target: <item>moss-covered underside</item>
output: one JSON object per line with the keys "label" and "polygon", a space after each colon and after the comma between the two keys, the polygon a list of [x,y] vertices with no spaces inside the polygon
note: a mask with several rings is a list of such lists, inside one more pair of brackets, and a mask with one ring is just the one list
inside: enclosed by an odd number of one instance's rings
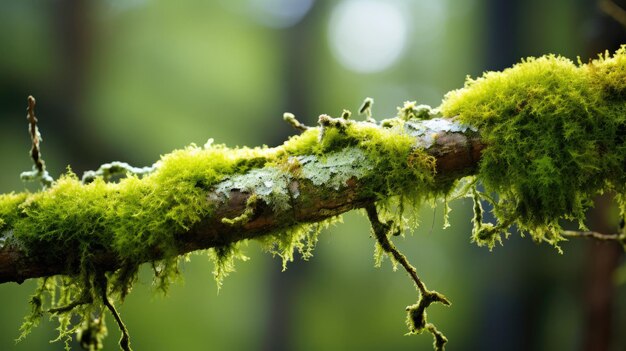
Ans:
{"label": "moss-covered underside", "polygon": [[[465,87],[447,94],[439,111],[409,103],[398,109],[398,116],[377,123],[352,121],[347,113],[337,118],[321,115],[318,128],[299,127],[305,131],[275,148],[229,148],[209,142],[202,147],[193,145],[163,156],[151,173],[141,177],[130,174],[117,182],[106,182],[99,172],[87,184],[69,172],[43,192],[0,194],[0,281],[21,281],[27,278],[45,276],[32,300],[33,312],[24,325],[25,334],[47,310],[59,319],[62,340],[77,331],[84,346],[101,345],[102,315],[109,298],[122,300],[134,283],[140,263],[151,262],[157,287],[164,290],[178,274],[178,261],[188,252],[210,248],[209,255],[216,263],[216,276],[220,279],[232,270],[233,260],[241,256],[237,243],[252,238],[262,241],[270,252],[280,255],[285,263],[293,259],[294,251],[300,251],[305,258],[310,255],[320,229],[345,211],[377,205],[374,224],[389,229],[382,234],[391,235],[411,224],[402,217],[428,201],[447,199],[452,191],[475,198],[473,241],[492,248],[514,225],[537,241],[546,241],[558,247],[562,220],[578,221],[583,229],[584,213],[598,193],[613,192],[624,217],[626,209],[626,51],[623,47],[613,56],[578,65],[562,57],[548,56],[527,60],[502,72],[490,72],[477,79],[468,79]],[[483,202],[491,203],[497,223],[483,223]],[[413,320],[413,332],[427,328],[422,310]],[[469,175],[462,190],[456,188],[460,178]],[[434,330],[436,341],[443,347],[444,337]],[[78,325],[69,323],[73,314],[81,317]],[[416,314],[426,304],[409,311]]]}
{"label": "moss-covered underside", "polygon": [[513,224],[539,241],[547,241],[555,245],[562,239],[559,220],[578,221],[584,229],[584,213],[592,204],[593,197],[605,192],[615,192],[623,217],[625,213],[626,174],[626,47],[622,47],[612,58],[608,54],[587,64],[576,65],[565,58],[552,56],[528,59],[502,72],[489,72],[477,79],[468,79],[464,88],[447,94],[441,107],[443,115],[458,115],[461,121],[479,128],[482,140],[489,146],[482,154],[478,178],[484,186],[484,196],[478,196],[495,205],[494,213],[498,221],[497,225],[475,225],[474,238],[478,243],[493,246],[496,240]]}

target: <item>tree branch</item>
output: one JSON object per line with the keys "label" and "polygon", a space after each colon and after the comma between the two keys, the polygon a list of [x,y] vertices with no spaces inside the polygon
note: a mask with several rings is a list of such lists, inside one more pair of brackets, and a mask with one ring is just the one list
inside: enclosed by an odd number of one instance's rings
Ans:
{"label": "tree branch", "polygon": [[[198,250],[227,245],[237,241],[259,237],[300,224],[318,222],[357,208],[363,208],[378,200],[366,186],[364,178],[352,177],[338,187],[333,186],[337,174],[332,174],[330,180],[321,186],[303,176],[291,178],[288,185],[290,208],[278,209],[263,201],[255,201],[253,214],[246,211],[253,194],[237,187],[230,178],[206,190],[206,198],[215,209],[211,214],[184,231],[172,233],[176,252],[180,255]],[[475,130],[460,125],[453,119],[437,119],[422,121],[407,121],[403,134],[412,136],[416,148],[422,148],[434,158],[436,171],[435,180],[439,183],[447,183],[475,172],[484,146]],[[50,257],[44,254],[29,255],[19,241],[12,238],[0,250],[0,283],[11,282],[22,283],[25,279],[63,274],[74,275],[79,273],[80,266],[79,257],[69,252],[63,257]],[[123,264],[114,252],[103,249],[93,253],[92,262],[102,270],[113,271],[120,268]],[[144,261],[155,261],[165,256],[159,246],[149,247],[150,254]],[[236,218],[245,212],[249,214],[248,220],[236,225],[230,224],[223,218]],[[260,177],[254,169],[236,177]],[[12,228],[2,228],[1,234],[10,236]],[[370,171],[382,174],[390,170],[375,169]],[[384,127],[367,123],[371,127],[383,129]],[[307,157],[301,156],[300,161]],[[354,168],[359,165],[349,165]]]}

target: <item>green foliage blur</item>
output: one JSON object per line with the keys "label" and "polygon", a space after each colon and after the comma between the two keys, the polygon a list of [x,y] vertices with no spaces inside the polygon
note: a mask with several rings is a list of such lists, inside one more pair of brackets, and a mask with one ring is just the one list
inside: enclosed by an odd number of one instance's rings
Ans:
{"label": "green foliage blur", "polygon": [[[78,174],[114,159],[138,166],[149,166],[162,154],[191,143],[204,144],[208,138],[230,145],[277,145],[295,132],[281,120],[283,111],[293,112],[303,123],[314,124],[319,114],[340,115],[344,108],[355,111],[366,96],[375,98],[374,118],[391,118],[406,99],[437,106],[446,92],[462,86],[465,76],[510,66],[524,56],[552,53],[585,60],[596,54],[592,44],[603,31],[595,1],[401,0],[307,0],[173,1],[155,0],[47,1],[26,0],[0,2],[0,193],[38,189],[19,180],[19,172],[32,168],[28,153],[30,144],[25,117],[26,97],[31,93],[37,98],[44,160],[55,178],[69,167]],[[147,269],[121,308],[135,350],[431,350],[432,336],[405,337],[405,306],[415,303],[418,294],[403,271],[393,272],[387,260],[380,269],[374,268],[373,243],[365,216],[350,212],[342,223],[324,232],[310,262],[297,260],[281,273],[281,263],[251,242],[246,251],[251,260],[240,263],[218,294],[206,255],[198,253],[181,266],[185,281],[174,285],[167,298],[154,293]],[[449,338],[449,350],[581,350],[587,324],[585,299],[590,247],[597,244],[581,241],[565,243],[563,256],[547,245],[538,246],[516,234],[491,252],[470,244],[471,201],[460,200],[452,204],[451,227],[443,231],[442,205],[421,210],[421,226],[411,235],[395,240],[430,288],[444,293],[453,302],[451,307],[432,306],[427,317]],[[47,343],[56,336],[55,325],[44,321],[26,341],[14,343],[35,282],[1,284],[0,350],[62,350],[63,343]],[[626,290],[622,284],[614,288],[614,331],[626,326]],[[116,350],[119,333],[110,315],[105,350]],[[626,345],[626,336],[621,333],[611,343],[616,350]]]}

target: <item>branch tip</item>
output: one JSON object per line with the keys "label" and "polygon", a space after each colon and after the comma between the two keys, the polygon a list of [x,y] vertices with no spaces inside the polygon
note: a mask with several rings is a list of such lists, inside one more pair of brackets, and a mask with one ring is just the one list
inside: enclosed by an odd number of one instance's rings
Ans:
{"label": "branch tip", "polygon": [[368,98],[365,98],[362,104],[359,109],[359,114],[361,115],[365,115],[366,117],[366,122],[375,123],[377,122],[372,118],[372,107],[374,103],[374,100],[370,97],[366,97]]}
{"label": "branch tip", "polygon": [[344,109],[342,113],[342,118],[347,120],[351,118],[351,116],[352,112],[349,110]]}
{"label": "branch tip", "polygon": [[120,346],[123,351],[132,351],[130,344],[130,340],[129,333],[127,329],[118,312],[115,307],[109,299],[107,295],[108,284],[105,272],[99,272],[98,283],[101,290],[101,295],[102,301],[105,306],[113,316],[117,323],[120,330],[122,334],[121,338],[119,342]]}
{"label": "branch tip", "polygon": [[34,164],[32,171],[22,172],[20,176],[22,180],[26,181],[39,180],[44,188],[51,186],[54,180],[49,174],[46,169],[44,159],[43,161],[40,149],[40,144],[43,140],[37,126],[38,120],[35,114],[36,99],[30,94],[27,99],[28,104],[26,117],[29,124],[28,128],[32,143],[30,154]]}
{"label": "branch tip", "polygon": [[283,120],[290,124],[295,129],[303,132],[309,129],[310,129],[310,127],[306,126],[296,119],[295,115],[291,113],[287,112],[286,111],[283,115]]}
{"label": "branch tip", "polygon": [[616,241],[620,243],[626,247],[626,232],[620,233],[607,234],[591,231],[578,231],[566,230],[561,232],[562,237],[575,238],[590,238],[602,241]]}

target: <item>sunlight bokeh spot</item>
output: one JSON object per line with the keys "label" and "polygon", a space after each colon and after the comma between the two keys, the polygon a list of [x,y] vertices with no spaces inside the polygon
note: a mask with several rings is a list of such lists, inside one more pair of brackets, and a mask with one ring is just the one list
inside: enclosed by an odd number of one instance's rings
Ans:
{"label": "sunlight bokeh spot", "polygon": [[386,2],[371,0],[349,0],[340,3],[333,11],[330,19],[328,32],[331,51],[339,62],[346,68],[356,72],[369,73],[378,72],[388,68],[398,61],[406,45],[408,30],[407,20],[400,7],[396,2]]}

